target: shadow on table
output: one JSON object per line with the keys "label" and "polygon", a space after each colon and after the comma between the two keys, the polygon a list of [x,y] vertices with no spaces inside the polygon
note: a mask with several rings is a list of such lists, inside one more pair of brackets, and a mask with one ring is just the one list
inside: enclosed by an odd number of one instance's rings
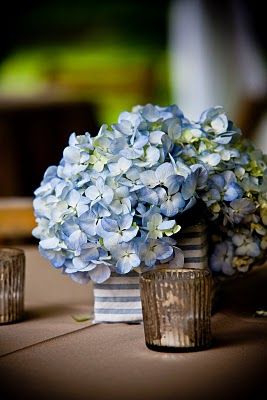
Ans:
{"label": "shadow on table", "polygon": [[236,315],[240,317],[245,317],[253,321],[255,314],[258,309],[267,309],[267,293],[266,289],[267,279],[267,265],[256,267],[250,272],[233,280],[233,279],[226,280],[220,284],[220,286],[217,297],[216,312],[222,312],[230,315]]}
{"label": "shadow on table", "polygon": [[[211,349],[218,349],[230,347],[240,347],[244,345],[248,346],[257,344],[261,343],[266,346],[267,342],[266,339],[267,325],[265,324],[260,325],[256,323],[257,327],[252,324],[246,326],[239,320],[234,324],[234,328],[229,325],[233,323],[232,319],[228,326],[223,328],[221,324],[216,330],[213,335],[213,340],[212,344]],[[266,355],[266,348],[265,353]]]}
{"label": "shadow on table", "polygon": [[26,308],[23,321],[27,321],[34,320],[38,319],[59,318],[61,319],[65,317],[72,317],[76,315],[91,315],[92,309],[87,305],[75,304],[71,306],[64,304],[51,304],[49,305],[43,305],[33,306]]}

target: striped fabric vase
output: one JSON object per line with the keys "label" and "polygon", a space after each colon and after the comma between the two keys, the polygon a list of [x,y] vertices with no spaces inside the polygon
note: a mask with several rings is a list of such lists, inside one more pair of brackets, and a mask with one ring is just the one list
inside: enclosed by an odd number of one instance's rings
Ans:
{"label": "striped fabric vase", "polygon": [[[94,322],[98,323],[105,322],[109,323],[116,322],[139,323],[143,321],[139,284],[139,274],[132,271],[125,275],[120,275],[113,273],[107,281],[101,284],[94,284]],[[207,268],[208,263],[207,258],[207,244],[206,225],[202,222],[183,229],[177,240],[177,246],[183,250],[185,258],[184,268]]]}
{"label": "striped fabric vase", "polygon": [[101,284],[94,284],[94,323],[108,322],[140,323],[143,320],[139,284],[139,274],[133,271],[132,271],[126,275],[119,275],[115,273],[112,273],[111,277],[105,282]]}
{"label": "striped fabric vase", "polygon": [[177,239],[177,246],[183,251],[184,255],[184,268],[192,268],[201,269],[208,268],[208,253],[207,230],[207,226],[203,221],[198,223],[182,229]]}

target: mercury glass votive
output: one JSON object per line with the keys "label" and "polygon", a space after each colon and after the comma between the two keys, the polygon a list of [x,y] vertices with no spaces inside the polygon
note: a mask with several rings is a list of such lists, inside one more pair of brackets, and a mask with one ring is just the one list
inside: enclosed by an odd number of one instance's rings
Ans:
{"label": "mercury glass votive", "polygon": [[9,323],[17,321],[21,319],[23,315],[24,305],[24,292],[25,270],[25,255],[23,250],[15,248],[0,248],[0,323]]}
{"label": "mercury glass votive", "polygon": [[211,316],[211,272],[207,269],[192,269],[178,268],[176,269],[162,269],[143,273],[140,277],[140,289],[142,305],[144,325],[145,339],[147,347],[153,350],[162,351],[191,351],[204,349],[210,347],[211,343],[211,328],[210,324]]}

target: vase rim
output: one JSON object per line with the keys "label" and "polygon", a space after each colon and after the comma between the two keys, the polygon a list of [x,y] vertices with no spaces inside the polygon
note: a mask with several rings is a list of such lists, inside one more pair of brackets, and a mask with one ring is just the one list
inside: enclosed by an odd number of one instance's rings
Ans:
{"label": "vase rim", "polygon": [[163,277],[167,275],[171,278],[177,277],[178,276],[182,278],[183,279],[191,279],[198,278],[207,277],[211,276],[211,271],[207,268],[162,268],[152,271],[148,271],[141,273],[140,277],[143,279],[149,279],[153,277],[157,277],[161,276]]}
{"label": "vase rim", "polygon": [[24,250],[19,248],[13,247],[0,247],[0,260],[6,258],[12,258],[23,255],[24,257],[25,255]]}

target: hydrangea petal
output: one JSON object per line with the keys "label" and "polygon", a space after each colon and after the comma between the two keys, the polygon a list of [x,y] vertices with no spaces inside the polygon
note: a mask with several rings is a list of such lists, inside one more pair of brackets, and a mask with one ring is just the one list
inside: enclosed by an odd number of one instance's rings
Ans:
{"label": "hydrangea petal", "polygon": [[209,154],[202,155],[199,157],[201,161],[213,167],[213,166],[217,166],[220,162],[221,160],[221,156],[217,153],[207,153]]}
{"label": "hydrangea petal", "polygon": [[197,184],[197,178],[195,173],[191,173],[182,184],[181,193],[184,199],[187,200],[191,198],[195,193]]}
{"label": "hydrangea petal", "polygon": [[114,196],[114,192],[113,191],[110,187],[106,186],[105,185],[104,190],[102,196],[103,199],[106,204],[110,204],[112,201]]}
{"label": "hydrangea petal", "polygon": [[75,272],[77,273],[73,273],[69,274],[70,278],[75,282],[81,284],[85,284],[89,282],[90,278],[88,274],[89,273],[83,272]]}
{"label": "hydrangea petal", "polygon": [[157,260],[156,253],[150,250],[148,250],[145,254],[144,259],[145,265],[149,267],[153,267],[155,264]]}
{"label": "hydrangea petal", "polygon": [[76,190],[74,189],[69,192],[69,193],[66,200],[69,206],[74,207],[76,207],[81,197],[80,193]]}
{"label": "hydrangea petal", "polygon": [[155,145],[163,143],[161,141],[162,136],[165,134],[163,131],[152,131],[151,133],[150,131],[149,139],[151,144],[155,144]]}
{"label": "hydrangea petal", "polygon": [[63,156],[66,162],[70,163],[71,164],[75,164],[80,162],[80,151],[77,147],[73,146],[69,146],[65,148],[63,152]]}
{"label": "hydrangea petal", "polygon": [[170,217],[175,216],[179,211],[179,206],[176,204],[171,200],[166,200],[162,205],[161,203],[160,209],[163,214],[164,215]]}
{"label": "hydrangea petal", "polygon": [[91,201],[95,200],[100,196],[100,192],[99,191],[96,187],[96,186],[93,185],[89,187],[85,190],[85,196],[88,197]]}
{"label": "hydrangea petal", "polygon": [[111,273],[110,268],[107,266],[103,264],[101,264],[96,266],[96,268],[92,270],[88,273],[93,282],[100,284],[101,283],[105,281],[110,277]]}
{"label": "hydrangea petal", "polygon": [[175,194],[180,188],[184,180],[184,177],[177,175],[170,175],[166,180],[165,184],[168,189],[168,194],[171,195]]}
{"label": "hydrangea petal", "polygon": [[112,233],[112,234],[107,235],[103,237],[104,243],[105,248],[109,250],[113,247],[121,243],[122,239],[120,234],[116,233]]}
{"label": "hydrangea petal", "polygon": [[102,218],[101,224],[104,231],[110,232],[114,232],[118,230],[118,222],[116,220],[109,218],[104,218],[103,220]]}
{"label": "hydrangea petal", "polygon": [[71,249],[76,250],[81,248],[81,246],[87,242],[87,237],[85,233],[80,230],[77,230],[71,234],[68,240],[68,244]]}
{"label": "hydrangea petal", "polygon": [[179,248],[175,247],[173,247],[174,251],[174,255],[173,259],[168,262],[168,267],[171,268],[182,268],[184,265],[184,255],[183,251]]}
{"label": "hydrangea petal", "polygon": [[137,227],[132,227],[127,230],[123,231],[121,237],[122,237],[122,241],[124,242],[128,242],[134,238],[137,234],[139,228]]}
{"label": "hydrangea petal", "polygon": [[174,169],[171,163],[167,163],[167,162],[162,164],[156,169],[155,174],[159,182],[165,184],[168,177],[172,175],[174,175]]}
{"label": "hydrangea petal", "polygon": [[159,184],[159,182],[156,176],[155,171],[151,170],[147,170],[145,171],[140,173],[140,179],[143,184],[152,188],[153,188]]}
{"label": "hydrangea petal", "polygon": [[121,216],[119,219],[119,223],[120,229],[129,229],[131,226],[133,221],[133,217],[129,214],[128,214]]}
{"label": "hydrangea petal", "polygon": [[161,243],[157,245],[156,249],[157,259],[159,260],[163,260],[169,258],[173,253],[173,248],[167,244],[163,243]]}
{"label": "hydrangea petal", "polygon": [[131,263],[129,261],[129,257],[123,257],[119,259],[116,264],[116,272],[118,272],[120,274],[125,274],[131,271],[132,267]]}
{"label": "hydrangea petal", "polygon": [[56,237],[52,237],[50,238],[49,238],[41,240],[39,244],[41,247],[42,248],[46,250],[53,249],[57,248],[57,247],[59,244],[59,239]]}
{"label": "hydrangea petal", "polygon": [[145,187],[139,191],[139,199],[141,202],[145,202],[153,205],[157,205],[158,203],[158,196],[156,191],[155,193],[155,190]]}
{"label": "hydrangea petal", "polygon": [[162,222],[158,225],[158,227],[159,229],[164,230],[172,229],[175,225],[176,224],[175,220],[166,220]]}

